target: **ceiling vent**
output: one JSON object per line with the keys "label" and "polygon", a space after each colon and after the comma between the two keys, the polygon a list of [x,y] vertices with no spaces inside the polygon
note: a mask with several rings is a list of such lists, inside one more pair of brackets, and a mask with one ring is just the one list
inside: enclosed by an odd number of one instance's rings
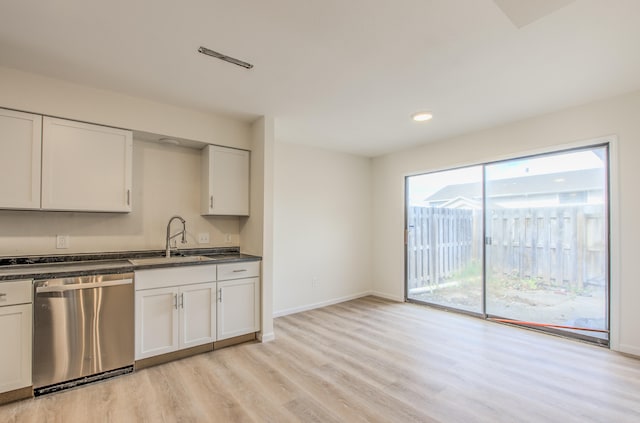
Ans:
{"label": "ceiling vent", "polygon": [[244,68],[249,69],[253,68],[253,65],[244,61],[234,58],[201,46],[198,50],[198,52],[224,61]]}

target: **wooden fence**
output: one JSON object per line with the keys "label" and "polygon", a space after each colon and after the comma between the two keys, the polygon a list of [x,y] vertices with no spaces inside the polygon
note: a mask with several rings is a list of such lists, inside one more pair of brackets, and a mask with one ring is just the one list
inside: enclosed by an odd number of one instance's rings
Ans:
{"label": "wooden fence", "polygon": [[473,242],[474,226],[478,224],[478,218],[474,219],[474,214],[480,214],[471,210],[425,207],[409,207],[407,221],[409,230],[407,242],[407,272],[409,290],[422,287],[437,285],[462,270],[471,263],[473,259],[481,258],[481,245],[479,241]]}
{"label": "wooden fence", "polygon": [[[509,277],[523,279],[532,279],[545,285],[581,289],[587,284],[602,285],[606,282],[606,259],[607,255],[606,222],[601,206],[592,207],[582,205],[550,208],[503,209],[493,209],[487,219],[486,241],[487,267],[490,277]],[[473,263],[482,263],[482,247],[481,240],[482,216],[481,211],[425,207],[408,207],[407,267],[408,289],[413,290],[425,287],[433,288],[450,279]]]}
{"label": "wooden fence", "polygon": [[566,287],[581,289],[587,284],[602,285],[606,282],[606,259],[607,255],[606,224],[601,205],[593,207],[581,205],[550,208],[509,209],[495,209],[487,220],[487,247],[488,267],[495,276],[503,275],[524,279],[533,279],[549,286]]}

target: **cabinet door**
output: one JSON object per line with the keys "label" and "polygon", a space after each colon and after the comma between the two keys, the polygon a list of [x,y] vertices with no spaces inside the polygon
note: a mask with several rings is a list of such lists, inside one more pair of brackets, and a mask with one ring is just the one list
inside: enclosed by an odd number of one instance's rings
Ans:
{"label": "cabinet door", "polygon": [[213,146],[206,146],[202,153],[202,170],[203,174],[202,187],[203,191],[202,202],[202,215],[232,215],[245,216],[249,215],[249,151]]}
{"label": "cabinet door", "polygon": [[222,282],[218,282],[218,293],[217,316],[218,323],[217,340],[220,340],[255,332],[259,330],[259,303],[260,293],[259,278],[250,278]]}
{"label": "cabinet door", "polygon": [[215,300],[216,290],[216,284],[213,282],[184,286],[180,287],[180,295],[179,300],[181,316],[180,343],[180,348],[187,348],[212,342],[215,340],[216,330]]}
{"label": "cabinet door", "polygon": [[140,291],[136,291],[136,316],[135,320],[136,360],[174,351],[179,348],[179,328],[178,289],[172,287]]}
{"label": "cabinet door", "polygon": [[0,208],[33,209],[40,209],[41,153],[41,138],[42,116],[0,109]]}
{"label": "cabinet door", "polygon": [[130,131],[52,118],[43,117],[42,155],[42,208],[52,210],[98,211],[111,212],[131,212],[132,154],[132,135]]}
{"label": "cabinet door", "polygon": [[0,337],[2,344],[0,351],[0,393],[31,386],[32,336],[32,304],[23,304],[11,306],[0,307]]}

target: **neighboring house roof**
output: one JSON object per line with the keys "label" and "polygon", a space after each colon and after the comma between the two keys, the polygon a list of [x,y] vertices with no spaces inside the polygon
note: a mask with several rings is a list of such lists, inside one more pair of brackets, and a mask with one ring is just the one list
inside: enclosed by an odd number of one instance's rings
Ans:
{"label": "neighboring house roof", "polygon": [[464,197],[457,197],[437,206],[444,208],[457,209],[471,209],[478,210],[482,209],[482,202],[478,199],[471,199]]}
{"label": "neighboring house roof", "polygon": [[482,196],[482,185],[479,181],[478,183],[469,183],[449,185],[444,187],[424,200],[427,202],[446,202],[456,198],[473,198],[480,199]]}
{"label": "neighboring house roof", "polygon": [[[505,196],[514,196],[524,194],[547,193],[551,192],[556,193],[580,191],[598,191],[603,189],[602,169],[587,169],[578,171],[562,172],[497,180],[491,182],[490,188],[492,197]],[[453,184],[444,187],[424,200],[426,202],[446,202],[461,197],[473,199],[482,197],[482,183],[476,183]]]}

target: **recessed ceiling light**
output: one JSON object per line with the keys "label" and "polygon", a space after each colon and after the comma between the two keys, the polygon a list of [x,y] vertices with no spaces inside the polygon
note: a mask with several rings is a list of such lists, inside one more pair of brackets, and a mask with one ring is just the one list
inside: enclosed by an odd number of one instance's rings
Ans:
{"label": "recessed ceiling light", "polygon": [[412,119],[417,122],[422,122],[426,121],[431,120],[433,116],[431,112],[423,111],[421,112],[417,112],[412,115]]}

